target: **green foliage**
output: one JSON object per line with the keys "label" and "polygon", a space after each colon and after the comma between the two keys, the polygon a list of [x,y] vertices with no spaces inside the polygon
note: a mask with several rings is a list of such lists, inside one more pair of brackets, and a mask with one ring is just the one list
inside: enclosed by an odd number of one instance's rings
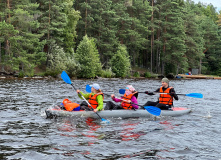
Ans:
{"label": "green foliage", "polygon": [[221,62],[219,61],[218,65],[219,67],[216,72],[216,75],[221,76]]}
{"label": "green foliage", "polygon": [[41,24],[39,30],[40,33],[43,34],[43,38],[46,40],[47,40],[46,44],[55,43],[62,48],[64,48],[64,31],[68,23],[68,17],[66,13],[64,13],[69,5],[66,5],[68,4],[63,2],[67,1],[69,0],[60,1],[62,0],[52,1],[41,0],[37,1],[41,4],[39,7],[39,8],[42,12],[42,13],[38,19]]}
{"label": "green foliage", "polygon": [[48,69],[48,71],[47,69],[44,75],[47,76],[51,76],[55,78],[56,78],[59,73],[60,75],[60,72],[53,70]]}
{"label": "green foliage", "polygon": [[151,78],[151,73],[149,72],[145,72],[144,75],[145,78]]}
{"label": "green foliage", "polygon": [[105,78],[110,78],[114,77],[115,74],[112,72],[111,68],[107,69],[102,71],[102,75],[101,76]]}
{"label": "green foliage", "polygon": [[[114,10],[115,10],[119,20],[117,24],[118,26],[118,33],[120,33],[118,36],[121,43],[125,45],[127,48],[128,54],[130,55],[131,59],[132,66],[135,66],[140,64],[141,57],[144,55],[148,54],[146,51],[150,42],[148,38],[147,38],[150,34],[151,30],[147,28],[151,25],[150,24],[151,14],[152,8],[149,4],[149,1],[145,0],[138,0],[134,1],[134,0],[130,2],[128,0],[127,3],[124,1],[117,1],[118,4],[114,6]],[[132,5],[127,5],[127,4],[131,4]],[[143,60],[142,63],[144,62]]]}
{"label": "green foliage", "polygon": [[77,74],[80,70],[80,65],[75,62],[74,55],[70,56],[68,56],[66,62],[66,70],[69,76],[72,77],[77,77]]}
{"label": "green foliage", "polygon": [[97,48],[96,47],[96,43],[95,45],[94,39],[90,38],[86,35],[78,46],[76,52],[75,56],[75,60],[80,64],[80,71],[77,73],[77,77],[86,78],[93,78],[97,75],[101,75],[102,69],[100,60]]}
{"label": "green foliage", "polygon": [[79,11],[75,11],[73,7],[73,0],[65,0],[64,4],[63,2],[65,13],[67,16],[67,25],[65,26],[64,33],[64,48],[65,52],[71,54],[73,53],[73,49],[75,46],[75,40],[77,37],[76,31],[76,27],[77,23],[80,18],[80,13]]}
{"label": "green foliage", "polygon": [[[6,45],[5,56],[3,56],[4,63],[6,66],[11,65],[10,69],[13,71],[18,71],[25,75],[30,76],[34,76],[34,67],[39,64],[46,60],[45,53],[41,52],[45,41],[40,42],[41,34],[37,34],[34,30],[38,29],[39,24],[34,15],[34,14],[37,9],[38,5],[30,3],[26,1],[21,1],[11,2],[12,9],[10,13],[10,19],[8,19],[9,24],[4,24],[9,26],[7,29],[3,29],[5,37],[3,41]],[[0,32],[3,30],[0,26]],[[18,30],[14,30],[15,27]]]}
{"label": "green foliage", "polygon": [[137,78],[141,77],[140,76],[140,73],[137,71],[136,71],[133,76]]}
{"label": "green foliage", "polygon": [[203,66],[202,66],[201,70],[202,74],[208,74],[208,70],[207,67]]}
{"label": "green foliage", "polygon": [[185,41],[186,50],[185,55],[187,59],[188,63],[185,68],[181,68],[181,72],[182,70],[187,72],[188,70],[188,68],[194,68],[199,66],[199,61],[201,57],[202,59],[204,55],[201,53],[203,53],[204,45],[205,41],[202,36],[203,32],[203,31],[200,26],[201,22],[198,15],[197,16],[197,12],[196,8],[192,8],[195,7],[190,3],[186,3],[186,5],[184,12],[185,10],[186,14],[184,18],[186,31],[185,29],[186,38]]}
{"label": "green foliage", "polygon": [[198,4],[198,5],[203,14],[214,22],[216,22],[218,19],[216,9],[213,5],[209,4],[210,5],[206,5],[199,3]]}
{"label": "green foliage", "polygon": [[110,61],[110,65],[112,69],[112,72],[116,74],[114,75],[117,77],[126,77],[129,73],[131,69],[129,56],[128,54],[125,46],[120,46],[118,49],[117,53],[112,57]]}
{"label": "green foliage", "polygon": [[113,53],[115,53],[119,43],[118,36],[117,38],[118,29],[116,24],[118,23],[119,15],[117,15],[115,9],[114,11],[113,6],[115,6],[114,2],[111,0],[98,0],[88,1],[86,4],[85,0],[78,0],[80,1],[75,1],[74,7],[77,8],[80,12],[81,19],[80,19],[78,25],[77,23],[78,32],[77,43],[78,41],[78,45],[85,35],[86,33],[89,37],[93,37],[95,40],[102,62],[107,62],[113,55]]}
{"label": "green foliage", "polygon": [[55,76],[59,74],[64,70],[66,70],[68,74],[72,77],[72,76],[76,76],[76,74],[79,69],[79,65],[77,64],[76,63],[74,59],[74,55],[66,55],[66,54],[63,49],[58,46],[54,43],[53,42],[50,46],[50,51],[48,55],[47,56],[48,63],[46,71],[47,71],[47,75]]}
{"label": "green foliage", "polygon": [[47,56],[48,65],[47,66],[47,72],[51,72],[50,73],[54,72],[54,74],[56,74],[60,73],[64,70],[66,69],[66,64],[65,66],[67,58],[63,49],[56,45],[57,44],[52,43],[50,46],[50,51]]}
{"label": "green foliage", "polygon": [[165,2],[167,3],[161,2],[160,6],[164,8],[160,11],[164,13],[161,13],[164,15],[162,21],[162,28],[164,28],[164,32],[162,32],[163,46],[163,51],[162,49],[163,54],[161,54],[162,62],[164,70],[163,69],[163,74],[168,71],[166,70],[166,66],[167,64],[171,65],[174,70],[168,72],[172,72],[177,74],[176,71],[178,67],[184,68],[187,67],[187,59],[184,55],[186,50],[185,44],[185,40],[186,36],[184,31],[184,23],[183,16],[184,18],[183,9],[183,4],[182,2],[178,0],[174,0],[174,1],[169,0]]}
{"label": "green foliage", "polygon": [[2,22],[0,22],[0,33],[1,37],[0,38],[0,42],[4,42],[5,39],[9,39],[9,38],[14,36],[19,33],[19,31],[14,29],[13,25],[9,24],[4,21]]}
{"label": "green foliage", "polygon": [[[28,76],[33,75],[35,66],[44,66],[48,73],[56,75],[64,68],[71,76],[87,78],[92,78],[96,76],[101,76],[108,77],[112,76],[123,77],[130,75],[130,66],[136,66],[151,70],[151,72],[162,74],[169,73],[177,73],[188,70],[188,68],[199,68],[202,64],[202,73],[213,74],[220,74],[221,40],[221,16],[216,11],[215,7],[211,4],[207,5],[200,3],[196,4],[190,0],[159,0],[155,1],[141,0],[128,0],[124,1],[120,0],[79,0],[75,1],[71,0],[31,0],[18,0],[10,1],[4,1],[0,2],[0,63],[2,71],[19,71],[21,75]],[[102,72],[101,61],[104,68],[109,68]],[[126,48],[119,51],[122,44]],[[85,35],[91,37],[86,40]],[[76,48],[77,51],[73,57]]]}
{"label": "green foliage", "polygon": [[19,71],[18,78],[23,78],[25,75],[23,71],[21,71],[20,73]]}

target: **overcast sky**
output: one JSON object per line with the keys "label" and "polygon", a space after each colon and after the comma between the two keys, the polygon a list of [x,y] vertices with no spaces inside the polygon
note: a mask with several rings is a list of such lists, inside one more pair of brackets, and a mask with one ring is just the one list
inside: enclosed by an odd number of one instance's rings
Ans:
{"label": "overcast sky", "polygon": [[221,10],[221,0],[192,0],[196,3],[201,2],[206,4],[210,4],[210,3],[215,7],[216,7],[218,12],[219,11]]}

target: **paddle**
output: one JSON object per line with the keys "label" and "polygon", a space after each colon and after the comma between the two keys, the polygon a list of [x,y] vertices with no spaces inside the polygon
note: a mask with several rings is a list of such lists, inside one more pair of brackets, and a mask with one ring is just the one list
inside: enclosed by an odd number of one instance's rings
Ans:
{"label": "paddle", "polygon": [[[76,90],[75,86],[73,85],[69,77],[65,71],[63,71],[61,75],[61,77],[67,84],[71,84],[74,89]],[[90,105],[90,104],[84,97],[80,92],[81,97],[85,100],[84,101],[91,107],[90,109],[94,108]],[[100,117],[100,115],[96,112],[95,112],[102,121],[104,121],[109,122],[105,119]]]}
{"label": "paddle", "polygon": [[[144,106],[145,109],[151,114],[156,115],[154,116],[159,116],[161,113],[161,109],[158,108],[153,106]],[[91,89],[90,85],[86,85],[86,91],[90,93],[91,93]],[[135,104],[136,105],[144,107],[141,105],[139,105],[131,102],[131,104]],[[108,94],[107,94],[105,95],[112,96]],[[123,99],[117,98],[121,100]],[[136,110],[135,108],[134,110]]]}
{"label": "paddle", "polygon": [[150,113],[156,116],[159,116],[161,113],[161,109],[153,106],[144,106],[145,109]]}
{"label": "paddle", "polygon": [[[127,89],[119,89],[119,93],[122,94],[124,94],[126,90]],[[148,91],[144,91],[146,92],[137,92],[139,93],[143,93],[148,94]]]}
{"label": "paddle", "polygon": [[[203,98],[203,94],[199,93],[191,93],[187,94],[175,94],[178,95],[182,95],[195,98]],[[119,93],[122,94],[126,93],[125,92],[125,89],[119,89]],[[153,93],[164,94],[170,94],[168,93],[161,93],[155,92]],[[140,93],[144,93],[148,94],[147,90],[146,92],[137,92]]]}

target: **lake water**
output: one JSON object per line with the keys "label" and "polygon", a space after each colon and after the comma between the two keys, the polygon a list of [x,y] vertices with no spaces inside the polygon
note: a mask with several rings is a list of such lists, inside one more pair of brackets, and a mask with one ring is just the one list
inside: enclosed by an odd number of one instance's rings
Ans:
{"label": "lake water", "polygon": [[[205,98],[193,98],[185,96],[179,96],[179,101],[174,102],[175,106],[192,108],[192,113],[177,117],[138,118],[120,119],[122,118],[108,119],[110,124],[101,123],[100,119],[80,118],[75,119],[66,117],[66,118],[47,119],[44,110],[68,97],[71,101],[78,101],[80,100],[71,85],[67,84],[62,80],[38,80],[34,79],[12,80],[5,80],[1,79],[0,82],[0,137],[0,159],[27,160],[40,160],[105,159],[111,160],[118,159],[152,159],[156,160],[160,159],[187,160],[221,160],[221,155],[220,151],[221,143],[221,101],[220,88],[221,80],[204,79],[200,80],[171,80],[170,85],[174,87],[177,93],[202,93]],[[159,80],[151,80],[145,79],[141,80],[125,79],[101,80],[71,80],[75,87],[85,92],[86,84],[99,83],[102,88],[104,93],[114,93],[116,96],[120,96],[119,89],[124,88],[127,84],[131,84],[135,87],[137,91],[153,91],[162,85]],[[144,104],[147,100],[157,101],[157,95],[150,96],[140,93],[138,99],[139,104]],[[105,97],[105,100],[110,100],[110,97]]]}

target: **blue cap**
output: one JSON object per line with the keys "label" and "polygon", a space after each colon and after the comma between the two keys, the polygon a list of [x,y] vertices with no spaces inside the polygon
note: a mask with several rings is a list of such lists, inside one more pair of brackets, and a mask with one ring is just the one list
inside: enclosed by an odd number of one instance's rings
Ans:
{"label": "blue cap", "polygon": [[99,84],[95,83],[89,86],[92,87],[96,89],[97,90],[101,89],[100,88]]}

